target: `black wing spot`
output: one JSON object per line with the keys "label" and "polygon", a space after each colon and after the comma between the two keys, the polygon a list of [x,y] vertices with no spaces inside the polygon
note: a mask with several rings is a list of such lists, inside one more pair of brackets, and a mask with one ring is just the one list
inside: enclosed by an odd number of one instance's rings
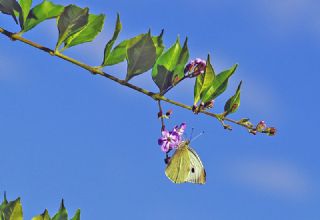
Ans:
{"label": "black wing spot", "polygon": [[192,166],[191,172],[194,173],[195,173],[195,170]]}

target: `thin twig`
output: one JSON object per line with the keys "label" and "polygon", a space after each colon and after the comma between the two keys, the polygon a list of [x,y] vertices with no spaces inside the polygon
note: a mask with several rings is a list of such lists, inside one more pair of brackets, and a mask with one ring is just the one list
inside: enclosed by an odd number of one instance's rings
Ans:
{"label": "thin twig", "polygon": [[158,104],[160,116],[161,124],[162,125],[161,128],[161,132],[165,130],[164,118],[163,117],[163,112],[161,104],[161,102],[162,101],[158,100]]}
{"label": "thin twig", "polygon": [[[0,33],[1,33],[9,38],[14,41],[19,41],[41,50],[51,55],[59,58],[74,64],[82,68],[87,70],[93,74],[97,74],[107,78],[122,85],[144,94],[148,96],[157,101],[163,101],[180,107],[188,110],[192,111],[192,107],[176,101],[169,99],[158,93],[155,93],[134,85],[109,74],[103,71],[99,68],[88,65],[72,58],[57,52],[56,53],[51,49],[29,40],[19,35],[6,30],[0,27]],[[217,114],[201,110],[199,113],[202,113],[209,116],[220,120]],[[239,125],[246,128],[250,128],[244,124],[239,123],[235,120],[227,118],[223,118],[223,120],[231,122]]]}

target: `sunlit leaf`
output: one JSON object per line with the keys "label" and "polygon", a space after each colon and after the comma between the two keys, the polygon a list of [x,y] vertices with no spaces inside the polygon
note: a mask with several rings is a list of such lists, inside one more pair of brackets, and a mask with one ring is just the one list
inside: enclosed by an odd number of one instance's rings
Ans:
{"label": "sunlit leaf", "polygon": [[127,57],[128,65],[127,72],[126,81],[130,80],[133,77],[142,73],[143,73],[152,68],[156,60],[156,49],[152,40],[150,32],[149,33],[144,35],[139,41],[127,49]]}
{"label": "sunlit leaf", "polygon": [[51,220],[50,216],[47,210],[47,209],[44,211],[45,212],[40,215],[33,217],[32,220]]}
{"label": "sunlit leaf", "polygon": [[64,205],[64,200],[62,200],[61,203],[59,211],[56,213],[52,219],[53,220],[68,220],[68,214],[66,209]]}
{"label": "sunlit leaf", "polygon": [[163,39],[161,38],[163,38],[164,30],[162,30],[159,36],[156,36],[152,37],[152,39],[156,48],[156,52],[157,58],[161,55],[165,47],[163,43]]}
{"label": "sunlit leaf", "polygon": [[214,81],[216,77],[215,72],[211,63],[210,58],[210,56],[209,53],[207,58],[206,65],[206,69],[204,73],[203,82],[200,93],[200,97],[202,98],[208,89],[212,86]]}
{"label": "sunlit leaf", "polygon": [[1,204],[0,209],[0,219],[3,220],[21,220],[23,219],[23,215],[22,208],[20,201],[20,198],[10,202],[5,201]]}
{"label": "sunlit leaf", "polygon": [[88,22],[89,13],[88,15],[89,10],[88,8],[84,8],[84,9],[78,7],[74,5],[70,5],[66,7],[65,6],[64,10],[59,17],[58,22],[59,37],[56,46],[55,51],[57,51],[60,45],[69,37],[78,32],[84,28]]}
{"label": "sunlit leaf", "polygon": [[[11,15],[17,24],[18,24],[18,20],[16,15],[15,12],[16,11],[20,17],[22,14],[22,10],[19,4],[16,0],[0,0],[0,11],[5,14]],[[20,25],[22,25],[21,23]]]}
{"label": "sunlit leaf", "polygon": [[19,1],[22,11],[22,15],[23,25],[22,25],[23,27],[25,23],[29,14],[32,3],[32,0],[21,0]]}
{"label": "sunlit leaf", "polygon": [[242,83],[242,81],[241,80],[237,88],[236,92],[233,96],[229,98],[227,102],[226,102],[224,107],[225,115],[232,113],[234,113],[239,108],[240,104],[240,91]]}
{"label": "sunlit leaf", "polygon": [[154,81],[158,87],[161,93],[166,91],[167,89],[173,85],[173,76],[174,70],[177,64],[180,57],[181,51],[182,49],[180,43],[178,38],[174,45],[161,55],[157,60],[152,70],[152,77]]}
{"label": "sunlit leaf", "polygon": [[4,193],[4,199],[0,206],[0,220],[4,220],[4,210],[6,206],[8,203],[7,199],[6,198],[6,193]]}
{"label": "sunlit leaf", "polygon": [[70,220],[80,220],[80,209],[78,209],[75,214],[74,217]]}
{"label": "sunlit leaf", "polygon": [[208,53],[206,64],[206,68],[204,73],[197,76],[195,83],[194,90],[194,105],[196,105],[200,99],[202,99],[204,95],[205,95],[207,91],[213,84],[214,80],[216,76],[210,60],[210,56]]}
{"label": "sunlit leaf", "polygon": [[69,37],[66,39],[64,48],[68,48],[73,46],[87,42],[91,42],[101,31],[103,27],[105,17],[106,16],[102,14],[100,15],[89,14],[88,22],[86,26],[82,29]]}
{"label": "sunlit leaf", "polygon": [[37,5],[33,8],[31,10],[24,25],[22,32],[26,32],[30,30],[40,23],[48,19],[56,18],[57,17],[63,12],[64,8],[62,5],[56,5],[49,1],[45,0],[43,2]]}
{"label": "sunlit leaf", "polygon": [[183,78],[184,74],[184,70],[185,66],[188,61],[189,57],[189,52],[187,43],[188,41],[187,37],[186,39],[183,46],[176,64],[173,73],[173,77],[175,81],[175,82]]}
{"label": "sunlit leaf", "polygon": [[229,78],[233,75],[238,65],[236,64],[233,66],[228,70],[222,72],[216,76],[211,87],[206,91],[202,98],[202,102],[206,103],[207,102],[214,99],[220,95],[226,90],[228,83]]}
{"label": "sunlit leaf", "polygon": [[[128,58],[128,49],[130,48],[142,39],[146,34],[141,34],[139,35],[134,37],[123,41],[116,46],[110,53],[109,48],[110,50],[113,44],[113,42],[111,46],[109,44],[110,40],[106,47],[105,52],[104,61],[102,66],[108,66],[117,64],[122,62],[126,59]],[[156,49],[156,54],[158,57],[162,53],[164,46],[162,42],[162,38],[163,32],[158,36],[154,36],[153,35],[152,40]]]}
{"label": "sunlit leaf", "polygon": [[201,89],[203,85],[204,78],[204,74],[201,74],[197,76],[195,81],[194,90],[194,105],[196,105],[200,99]]}
{"label": "sunlit leaf", "polygon": [[110,53],[115,42],[118,37],[119,34],[122,28],[122,25],[120,21],[120,16],[121,15],[117,14],[117,18],[115,27],[114,32],[112,37],[108,42],[105,47],[104,54],[104,58],[101,66],[105,66],[108,65],[108,61],[110,54]]}
{"label": "sunlit leaf", "polygon": [[146,34],[143,34],[139,35],[130,39],[126,40],[123,41],[119,44],[112,50],[105,63],[104,62],[104,66],[108,66],[117,64],[124,61],[126,59],[127,55],[127,49],[139,41]]}

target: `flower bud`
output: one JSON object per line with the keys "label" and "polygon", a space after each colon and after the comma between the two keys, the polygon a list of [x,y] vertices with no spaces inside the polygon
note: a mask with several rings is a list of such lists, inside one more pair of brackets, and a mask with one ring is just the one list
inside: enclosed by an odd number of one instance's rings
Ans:
{"label": "flower bud", "polygon": [[172,115],[173,111],[171,109],[166,112],[166,116],[169,117]]}
{"label": "flower bud", "polygon": [[204,73],[206,68],[206,61],[199,58],[196,58],[196,59],[189,62],[186,66],[184,70],[185,76],[192,78]]}
{"label": "flower bud", "polygon": [[171,158],[172,157],[167,156],[164,160],[165,164],[168,164],[170,162]]}
{"label": "flower bud", "polygon": [[200,64],[202,61],[202,59],[198,58],[197,58],[194,60],[195,64]]}
{"label": "flower bud", "polygon": [[205,102],[201,102],[198,110],[199,112],[204,109],[205,104],[203,103]]}
{"label": "flower bud", "polygon": [[194,62],[192,61],[188,63],[185,68],[184,71],[185,74],[189,72],[190,72],[194,65]]}
{"label": "flower bud", "polygon": [[224,124],[224,126],[223,124],[224,129],[231,131],[232,129],[233,128],[229,125]]}
{"label": "flower bud", "polygon": [[163,115],[162,111],[159,111],[158,114],[158,118],[162,118],[163,116]]}
{"label": "flower bud", "polygon": [[204,108],[209,108],[207,109],[213,108],[214,104],[214,100],[210,100],[212,101],[207,102],[204,104]]}
{"label": "flower bud", "polygon": [[194,104],[192,107],[192,112],[195,113],[196,113],[197,107],[198,106]]}
{"label": "flower bud", "polygon": [[264,131],[267,127],[265,121],[261,121],[257,124],[256,129],[259,133],[260,132]]}
{"label": "flower bud", "polygon": [[276,132],[276,128],[272,127],[266,129],[268,135],[270,136],[274,136],[275,135],[277,131]]}

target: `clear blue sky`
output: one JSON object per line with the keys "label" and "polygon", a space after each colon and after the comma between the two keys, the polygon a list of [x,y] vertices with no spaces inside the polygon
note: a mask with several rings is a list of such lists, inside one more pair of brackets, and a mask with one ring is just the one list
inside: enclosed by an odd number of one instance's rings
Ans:
{"label": "clear blue sky", "polygon": [[[300,219],[320,220],[319,133],[319,90],[320,27],[319,0],[274,0],[218,1],[214,0],[182,1],[157,0],[134,1],[60,1],[54,2],[66,4],[72,3],[90,7],[92,13],[107,13],[105,29],[94,42],[67,50],[65,54],[94,65],[100,65],[104,46],[111,36],[117,12],[121,14],[123,29],[119,40],[131,37],[151,29],[155,35],[165,28],[165,43],[167,47],[174,43],[176,36],[188,36],[191,58],[205,57],[209,51],[217,72],[239,62],[239,68],[229,85],[228,92],[217,100],[214,112],[220,112],[226,99],[235,89],[238,82],[243,79],[242,105],[233,118],[249,117],[254,122],[264,119],[267,124],[278,128],[278,135],[274,137],[249,135],[244,129],[235,126],[232,132],[225,131],[214,119],[199,115],[195,116],[189,111],[165,105],[165,109],[171,108],[175,111],[168,127],[184,122],[188,124],[187,134],[193,126],[196,134],[204,130],[205,134],[191,144],[199,154],[207,170],[207,184],[203,186],[188,184],[174,185],[166,178],[164,171],[163,154],[157,144],[160,124],[156,117],[157,105],[149,98],[101,77],[91,75],[77,67],[20,43],[11,41],[0,35],[0,154],[1,158],[0,191],[7,190],[9,200],[21,196],[26,220],[48,208],[51,216],[58,208],[62,197],[71,215],[79,207],[82,211],[82,219],[166,219],[265,220]],[[42,24],[23,36],[53,48],[57,39],[57,30],[53,19]],[[192,105],[193,93],[193,80],[189,80],[170,92],[167,96]],[[149,73],[136,78],[132,82],[156,92]],[[13,31],[18,30],[11,17],[0,14],[0,26]],[[125,76],[125,65],[104,69],[120,78]]]}

